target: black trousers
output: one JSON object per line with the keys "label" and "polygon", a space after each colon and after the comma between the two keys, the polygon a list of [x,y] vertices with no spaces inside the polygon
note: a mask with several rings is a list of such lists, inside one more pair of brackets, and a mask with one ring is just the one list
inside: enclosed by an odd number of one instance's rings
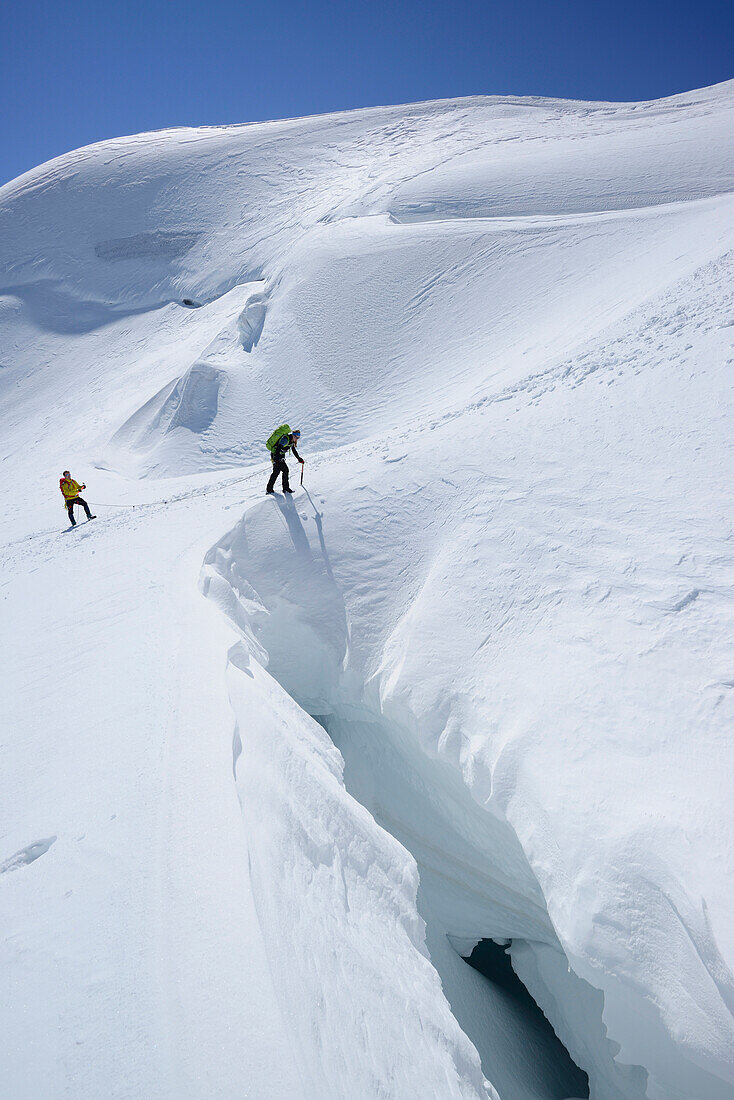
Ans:
{"label": "black trousers", "polygon": [[88,519],[90,519],[91,515],[89,507],[85,500],[79,496],[70,500],[67,500],[66,505],[70,520],[72,525],[76,524],[73,510],[75,505],[81,505],[85,511]]}
{"label": "black trousers", "polygon": [[284,459],[281,457],[273,458],[273,471],[267,485],[267,492],[272,491],[278,476],[282,473],[282,487],[284,492],[289,491],[289,471]]}

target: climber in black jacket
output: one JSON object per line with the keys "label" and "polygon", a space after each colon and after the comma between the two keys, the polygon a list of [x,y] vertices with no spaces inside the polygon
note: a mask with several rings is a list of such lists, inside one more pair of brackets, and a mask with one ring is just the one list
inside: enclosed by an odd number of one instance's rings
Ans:
{"label": "climber in black jacket", "polygon": [[304,460],[300,456],[296,448],[296,444],[301,435],[301,431],[297,430],[279,437],[271,453],[273,468],[265,493],[272,494],[274,490],[274,486],[278,475],[282,473],[282,484],[283,492],[292,495],[293,491],[289,485],[289,470],[284,458],[290,449],[296,458],[302,465]]}

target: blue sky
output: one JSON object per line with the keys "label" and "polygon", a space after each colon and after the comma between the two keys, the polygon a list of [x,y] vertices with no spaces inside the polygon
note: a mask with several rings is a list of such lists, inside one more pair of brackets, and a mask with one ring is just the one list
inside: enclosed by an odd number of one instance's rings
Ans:
{"label": "blue sky", "polygon": [[363,106],[475,94],[527,94],[610,100],[650,99],[734,77],[734,1],[724,0],[685,2],[578,0],[404,0],[343,3],[326,0],[196,0],[8,0],[0,18],[0,184],[67,150],[109,137],[172,126],[229,123],[309,114]]}

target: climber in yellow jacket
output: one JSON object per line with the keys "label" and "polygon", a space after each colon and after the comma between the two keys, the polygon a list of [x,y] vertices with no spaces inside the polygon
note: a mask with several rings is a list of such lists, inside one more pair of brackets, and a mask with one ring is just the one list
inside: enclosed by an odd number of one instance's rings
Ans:
{"label": "climber in yellow jacket", "polygon": [[59,484],[60,490],[64,498],[72,527],[76,525],[76,521],[74,517],[74,504],[80,505],[84,508],[88,520],[96,518],[96,516],[91,514],[87,502],[79,495],[81,490],[86,488],[85,484],[81,485],[71,478],[70,472],[65,470]]}

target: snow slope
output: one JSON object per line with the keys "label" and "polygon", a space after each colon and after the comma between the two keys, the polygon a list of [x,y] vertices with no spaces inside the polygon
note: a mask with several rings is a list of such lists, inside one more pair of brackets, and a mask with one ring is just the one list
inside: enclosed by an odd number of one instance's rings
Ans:
{"label": "snow slope", "polygon": [[[4,1080],[12,1097],[482,1097],[562,1099],[576,1086],[552,1036],[536,1032],[504,992],[461,961],[481,938],[509,942],[513,966],[590,1082],[592,1097],[717,1100],[734,1096],[732,749],[731,363],[734,332],[734,82],[653,103],[618,105],[482,97],[248,126],[169,131],[110,141],[60,158],[0,189],[0,392],[4,473],[14,492],[2,547],[2,797],[0,803]],[[264,498],[264,437],[285,418],[302,429],[306,485],[293,502]],[[99,520],[66,533],[55,480],[65,467],[86,484]]]}

